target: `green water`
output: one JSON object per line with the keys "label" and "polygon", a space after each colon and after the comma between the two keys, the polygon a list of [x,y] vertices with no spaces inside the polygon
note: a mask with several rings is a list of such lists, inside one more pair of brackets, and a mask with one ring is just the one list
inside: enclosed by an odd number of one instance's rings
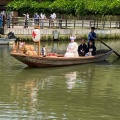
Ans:
{"label": "green water", "polygon": [[[115,54],[112,54],[107,61],[96,63],[80,65],[66,67],[44,68],[28,68],[27,66],[13,58],[9,55],[10,49],[11,51],[11,46],[7,46],[3,45],[5,46],[0,46],[0,120],[120,120],[120,65],[120,61]],[[67,46],[68,42],[63,43],[41,43],[41,46],[45,44],[49,51],[65,50]],[[120,43],[118,39],[114,41],[105,41],[119,53]],[[99,47],[105,47],[97,43],[96,46]]]}

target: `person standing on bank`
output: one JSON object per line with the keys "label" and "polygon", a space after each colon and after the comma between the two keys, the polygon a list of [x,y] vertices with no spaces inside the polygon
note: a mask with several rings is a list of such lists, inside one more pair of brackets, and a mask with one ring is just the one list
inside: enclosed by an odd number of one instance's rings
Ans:
{"label": "person standing on bank", "polygon": [[54,13],[50,15],[50,21],[52,22],[50,22],[52,29],[54,26],[54,25],[56,18],[56,14]]}
{"label": "person standing on bank", "polygon": [[7,15],[7,28],[12,28],[10,27],[12,18],[12,13],[10,11]]}
{"label": "person standing on bank", "polygon": [[3,18],[2,20],[2,14],[0,14],[0,29],[2,26],[2,22]]}
{"label": "person standing on bank", "polygon": [[97,37],[96,33],[94,32],[95,28],[96,27],[91,27],[91,32],[89,32],[88,37],[88,48],[89,46],[89,42],[92,41],[95,46],[95,41]]}
{"label": "person standing on bank", "polygon": [[25,23],[24,28],[28,28],[28,26],[29,14],[27,13],[28,14],[23,14],[25,17]]}
{"label": "person standing on bank", "polygon": [[79,56],[85,56],[85,55],[88,51],[87,44],[86,46],[85,41],[86,40],[82,39],[81,43],[78,47],[78,52]]}
{"label": "person standing on bank", "polygon": [[35,12],[34,17],[34,23],[35,25],[39,25],[39,19],[40,17],[37,12],[36,14]]}
{"label": "person standing on bank", "polygon": [[40,26],[42,30],[44,26],[44,19],[46,19],[46,18],[45,14],[42,14],[41,12],[40,17]]}

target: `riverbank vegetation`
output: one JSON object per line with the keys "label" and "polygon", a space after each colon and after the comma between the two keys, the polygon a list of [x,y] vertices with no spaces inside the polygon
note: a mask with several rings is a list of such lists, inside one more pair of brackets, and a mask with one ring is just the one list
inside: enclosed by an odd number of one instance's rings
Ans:
{"label": "riverbank vegetation", "polygon": [[[101,35],[103,34],[99,34],[97,35],[99,39],[104,40],[108,40],[106,39],[110,40],[115,39],[120,39],[120,34],[109,34]],[[15,36],[18,37],[22,40],[29,42],[33,41],[32,37],[28,35],[29,36],[17,35]],[[41,41],[53,41],[53,35],[47,35],[49,36],[42,35],[41,37]],[[60,35],[58,40],[61,41],[66,41],[70,40],[70,35]],[[80,40],[83,38],[86,40],[87,40],[87,34],[82,34],[84,35],[76,35],[77,38],[75,39]],[[0,38],[6,38],[5,35],[0,35]]]}
{"label": "riverbank vegetation", "polygon": [[[21,15],[23,15],[23,13],[27,13],[28,12],[33,18],[33,14],[37,12],[38,13],[40,14],[41,12],[49,15],[52,13],[56,13],[57,14],[57,18],[70,19],[70,18],[79,19],[92,20],[96,20],[103,21],[110,20],[110,22],[115,20],[116,21],[120,22],[120,0],[15,0],[11,2],[6,6],[8,11],[19,11],[17,12]],[[99,39],[120,39],[120,35],[118,34],[108,34],[104,35],[98,35]],[[53,36],[51,35],[49,36],[42,36],[40,39],[45,41],[48,40],[50,41],[53,40]],[[60,35],[59,38],[61,40],[69,40],[69,35],[64,36]],[[28,37],[20,36],[20,38],[25,40],[26,41],[31,41],[32,39],[32,38],[28,36]],[[84,38],[87,39],[87,34],[86,34],[82,36],[77,36],[78,39]]]}
{"label": "riverbank vegetation", "polygon": [[[80,17],[92,15],[96,16],[115,16],[119,16],[120,14],[120,0],[86,0],[88,1],[84,0],[24,0],[24,3],[23,0],[15,0],[11,2],[6,6],[8,10],[13,10],[21,12],[19,13],[24,13],[28,12],[34,14],[32,13],[38,12],[38,13],[42,12],[47,13],[51,13],[53,12],[58,13],[62,15],[66,15],[71,16]],[[117,17],[118,21],[120,18],[120,17]],[[102,17],[98,17],[100,18]]]}
{"label": "riverbank vegetation", "polygon": [[[104,35],[100,34],[98,35],[97,35],[99,39],[104,40],[120,39],[120,35],[118,34],[108,34]],[[53,35],[49,35],[49,36],[42,35],[41,37],[41,41],[53,41]],[[31,36],[25,36],[20,35],[16,36],[18,37],[22,40],[29,42],[29,41],[33,41]],[[66,41],[70,40],[70,35],[60,35],[58,40],[61,41]],[[77,40],[81,40],[83,37],[86,41],[87,39],[87,34],[82,34],[84,35],[76,35],[77,39]]]}

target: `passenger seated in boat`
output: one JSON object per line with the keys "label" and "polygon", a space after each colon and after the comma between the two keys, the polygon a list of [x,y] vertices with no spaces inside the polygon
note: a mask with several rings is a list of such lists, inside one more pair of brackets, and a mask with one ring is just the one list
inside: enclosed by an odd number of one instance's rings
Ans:
{"label": "passenger seated in boat", "polygon": [[90,46],[88,48],[88,54],[87,52],[85,56],[91,56],[92,54],[92,56],[96,54],[96,48],[92,41],[90,41],[89,44]]}
{"label": "passenger seated in boat", "polygon": [[67,51],[64,56],[65,57],[78,57],[79,56],[78,53],[78,44],[75,42],[73,41],[77,38],[75,37],[77,36],[73,35],[70,37],[71,42],[68,44]]}
{"label": "passenger seated in boat", "polygon": [[23,47],[25,44],[25,42],[21,41],[20,40],[19,48]]}
{"label": "passenger seated in boat", "polygon": [[85,56],[85,55],[88,51],[87,44],[86,46],[85,41],[86,40],[82,39],[81,43],[78,48],[78,52],[79,56]]}

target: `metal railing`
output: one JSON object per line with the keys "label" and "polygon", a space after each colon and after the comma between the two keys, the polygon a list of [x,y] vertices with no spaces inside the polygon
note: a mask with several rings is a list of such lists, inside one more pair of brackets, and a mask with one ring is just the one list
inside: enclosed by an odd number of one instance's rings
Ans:
{"label": "metal railing", "polygon": [[39,19],[29,18],[29,20],[27,20],[23,17],[13,17],[10,19],[5,19],[4,17],[3,22],[3,28],[6,27],[12,27],[12,28],[21,26],[22,27],[26,28],[31,27],[38,26],[38,25],[42,28],[51,28],[62,29],[79,28],[83,29],[86,28],[86,29],[91,27],[93,26],[97,28],[98,29],[105,29],[120,28],[120,21],[106,21],[90,20],[79,20],[63,19],[57,19],[53,20],[49,19]]}

